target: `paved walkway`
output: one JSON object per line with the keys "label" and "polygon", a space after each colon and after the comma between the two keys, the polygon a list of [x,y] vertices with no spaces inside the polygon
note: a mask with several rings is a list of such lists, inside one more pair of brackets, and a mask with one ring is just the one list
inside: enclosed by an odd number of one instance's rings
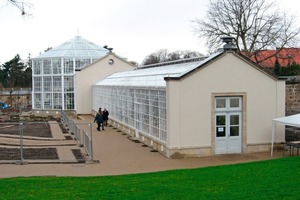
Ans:
{"label": "paved walkway", "polygon": [[85,116],[77,122],[92,123],[93,137],[93,144],[94,160],[99,160],[99,163],[83,164],[30,164],[26,165],[6,164],[0,164],[0,178],[8,177],[31,176],[96,176],[113,175],[139,173],[161,171],[174,169],[195,168],[220,165],[248,162],[270,159],[282,157],[282,152],[275,152],[274,157],[270,158],[270,152],[247,154],[242,154],[222,155],[196,158],[174,159],[169,159],[157,152],[151,152],[150,147],[143,147],[141,143],[135,143],[128,139],[126,135],[122,135],[122,132],[117,132],[117,130],[110,127],[105,127],[105,130],[98,132],[91,116]]}

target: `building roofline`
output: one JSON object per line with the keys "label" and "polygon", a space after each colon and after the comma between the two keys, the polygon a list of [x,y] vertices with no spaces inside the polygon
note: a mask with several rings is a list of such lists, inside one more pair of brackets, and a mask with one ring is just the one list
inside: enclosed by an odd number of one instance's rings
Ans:
{"label": "building roofline", "polygon": [[164,77],[164,79],[165,81],[170,80],[179,80],[191,74],[197,70],[203,67],[208,65],[212,62],[227,54],[227,53],[231,53],[236,56],[239,57],[246,62],[268,76],[276,80],[286,80],[283,78],[281,78],[277,76],[271,72],[253,61],[247,57],[240,53],[234,50],[227,50],[225,51],[224,51],[218,55],[208,60],[197,67],[178,77]]}
{"label": "building roofline", "polygon": [[[92,58],[98,58],[103,55],[110,50],[108,50],[104,48],[99,45],[92,42],[80,36],[76,36],[48,50],[33,58],[31,59],[43,59],[54,58],[58,57],[59,58]],[[88,55],[85,54],[83,55],[76,53],[77,51],[88,52]]]}
{"label": "building roofline", "polygon": [[222,53],[208,60],[200,65],[196,68],[193,69],[182,75],[178,77],[164,77],[164,79],[165,81],[170,80],[179,80],[187,76],[200,68],[201,68],[206,65],[207,65],[212,62],[216,59],[220,57],[220,56],[224,54]]}
{"label": "building roofline", "polygon": [[263,73],[264,73],[274,79],[279,80],[283,80],[283,78],[281,78],[276,75],[269,70],[267,68],[263,67],[252,60],[241,53],[239,52],[237,52],[236,55],[240,57],[244,60],[250,64],[254,67],[261,71]]}
{"label": "building roofline", "polygon": [[130,65],[134,68],[136,68],[136,67],[125,59],[119,56],[112,52],[108,52],[105,56],[102,57],[87,65],[80,69],[75,69],[75,71],[80,71],[91,66],[91,65],[95,65],[94,64],[101,61],[102,60],[103,60],[111,55],[112,55],[126,63]]}
{"label": "building roofline", "polygon": [[170,65],[182,63],[192,62],[196,61],[200,61],[205,59],[209,57],[210,56],[199,56],[201,57],[197,57],[182,59],[176,60],[163,62],[146,65],[143,65],[138,67],[137,70],[142,69],[157,67],[165,66]]}

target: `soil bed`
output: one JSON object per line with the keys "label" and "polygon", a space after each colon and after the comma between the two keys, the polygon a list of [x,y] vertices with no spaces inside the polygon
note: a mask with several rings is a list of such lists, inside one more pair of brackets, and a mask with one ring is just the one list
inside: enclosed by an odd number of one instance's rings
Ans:
{"label": "soil bed", "polygon": [[[29,123],[23,123],[23,136],[43,137],[53,138],[52,137],[52,135],[49,124],[44,122],[36,122],[32,123],[28,122]],[[0,123],[0,126],[1,134],[14,135],[20,135],[20,125],[17,123]]]}
{"label": "soil bed", "polygon": [[82,153],[80,149],[72,149],[72,152],[75,157],[77,161],[85,161],[85,159],[86,159],[84,154]]}
{"label": "soil bed", "polygon": [[[23,150],[23,159],[34,160],[58,159],[57,149],[55,148],[26,148],[24,149]],[[0,147],[0,160],[21,160],[21,153],[19,148],[4,148]]]}

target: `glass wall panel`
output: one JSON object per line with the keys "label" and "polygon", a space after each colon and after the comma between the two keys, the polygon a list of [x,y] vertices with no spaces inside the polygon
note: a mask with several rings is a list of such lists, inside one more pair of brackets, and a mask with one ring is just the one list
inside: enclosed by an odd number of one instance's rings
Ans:
{"label": "glass wall panel", "polygon": [[53,61],[52,62],[53,74],[61,74],[62,73],[61,70],[61,59],[59,58],[55,58],[51,60]]}
{"label": "glass wall panel", "polygon": [[65,76],[64,79],[64,92],[74,92],[74,77],[72,76]]}
{"label": "glass wall panel", "polygon": [[166,130],[167,130],[166,111],[166,92],[164,91],[159,91],[159,120],[160,134],[159,138],[164,141],[168,140],[167,139],[167,134]]}
{"label": "glass wall panel", "polygon": [[44,93],[44,109],[52,109],[52,93]]}
{"label": "glass wall panel", "polygon": [[33,80],[33,87],[35,88],[33,88],[35,92],[41,92],[42,90],[42,77],[34,77]]}
{"label": "glass wall panel", "polygon": [[64,96],[64,109],[74,109],[74,93],[65,93]]}
{"label": "glass wall panel", "polygon": [[53,108],[56,109],[62,109],[62,94],[60,93],[54,93],[53,96]]}
{"label": "glass wall panel", "polygon": [[87,65],[91,63],[91,59],[76,59],[75,62],[75,69],[80,69]]}
{"label": "glass wall panel", "polygon": [[167,141],[166,124],[166,95],[165,91],[161,90],[140,89],[134,88],[110,86],[94,86],[93,91],[94,95],[93,99],[94,107],[97,111],[99,107],[107,109],[110,113],[110,117],[136,128],[137,130],[163,141]]}
{"label": "glass wall panel", "polygon": [[41,60],[34,60],[33,63],[33,74],[38,75],[42,73],[42,68],[41,70],[42,63],[41,65]]}
{"label": "glass wall panel", "polygon": [[44,92],[51,92],[52,90],[52,77],[50,76],[44,76],[44,78],[42,79],[44,79],[43,83],[44,87]]}
{"label": "glass wall panel", "polygon": [[34,108],[39,109],[43,108],[42,107],[42,103],[41,105],[42,99],[41,101],[42,97],[42,94],[40,93],[34,93]]}
{"label": "glass wall panel", "polygon": [[72,59],[64,59],[64,74],[73,74],[74,70],[74,66],[73,61]]}
{"label": "glass wall panel", "polygon": [[96,61],[100,59],[98,58],[93,58],[91,62],[91,63]]}
{"label": "glass wall panel", "polygon": [[44,59],[43,62],[43,74],[51,74],[52,73],[51,64],[51,60],[49,59]]}
{"label": "glass wall panel", "polygon": [[128,100],[129,98],[128,102],[129,114],[128,112],[129,118],[129,125],[134,126],[135,120],[134,104],[135,103],[134,100],[135,102],[134,98],[135,94],[134,93],[134,89],[127,89],[129,90],[128,95]]}
{"label": "glass wall panel", "polygon": [[73,109],[75,108],[74,101],[74,77],[72,76],[65,76],[64,79],[64,109]]}
{"label": "glass wall panel", "polygon": [[62,77],[60,76],[54,76],[53,79],[53,92],[61,92],[62,90]]}

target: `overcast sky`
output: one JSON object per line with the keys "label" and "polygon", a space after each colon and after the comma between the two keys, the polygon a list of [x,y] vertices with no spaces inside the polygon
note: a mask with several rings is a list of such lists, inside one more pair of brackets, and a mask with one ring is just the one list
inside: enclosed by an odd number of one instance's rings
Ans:
{"label": "overcast sky", "polygon": [[[33,58],[37,56],[49,47],[55,47],[70,39],[78,35],[88,40],[101,46],[107,45],[114,48],[114,52],[119,55],[125,57],[130,61],[135,61],[139,63],[148,55],[160,49],[179,50],[191,50],[206,54],[208,54],[203,42],[192,33],[191,20],[205,17],[206,7],[209,0],[24,0],[32,4],[32,9],[30,9],[32,16],[26,17],[22,17],[19,10],[11,5],[7,5],[5,0],[0,0],[0,64],[10,60],[18,53],[22,59],[27,59],[29,52]],[[283,8],[296,11],[300,6],[300,1],[296,0],[279,1]]]}

